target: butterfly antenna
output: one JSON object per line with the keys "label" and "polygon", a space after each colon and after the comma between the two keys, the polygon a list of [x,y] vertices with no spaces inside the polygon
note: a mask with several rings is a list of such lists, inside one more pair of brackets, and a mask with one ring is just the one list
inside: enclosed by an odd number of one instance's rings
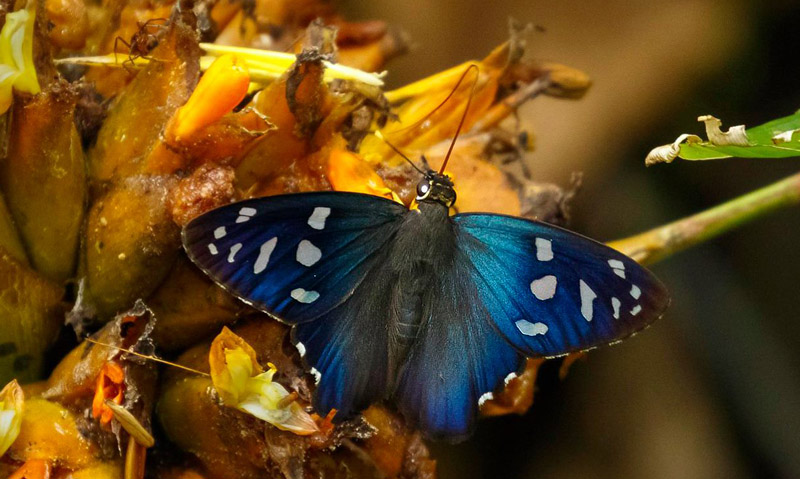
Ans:
{"label": "butterfly antenna", "polygon": [[210,376],[209,374],[183,365],[158,358],[154,356],[142,354],[127,348],[116,346],[102,342],[86,337],[85,340],[91,343],[117,350],[148,360],[164,364],[191,372],[203,376]]}
{"label": "butterfly antenna", "polygon": [[469,73],[473,68],[476,74],[471,87],[471,91],[469,96],[463,113],[457,128],[439,172],[440,176],[443,173],[450,157],[457,139],[466,119],[472,99],[475,93],[476,86],[479,79],[479,67],[475,64],[471,64],[463,74],[451,93],[451,95],[456,91],[468,73]]}
{"label": "butterfly antenna", "polygon": [[388,133],[390,135],[397,134],[416,127],[428,120],[429,118],[443,107],[455,93],[464,77],[469,70],[473,68],[478,68],[476,63],[471,63],[464,72],[455,86],[449,93],[439,104],[423,117],[419,120],[408,126]]}
{"label": "butterfly antenna", "polygon": [[421,169],[401,151],[394,145],[385,138],[381,133],[382,132],[375,130],[375,136],[382,140],[393,150],[410,164],[413,168],[419,172],[424,176],[426,173]]}

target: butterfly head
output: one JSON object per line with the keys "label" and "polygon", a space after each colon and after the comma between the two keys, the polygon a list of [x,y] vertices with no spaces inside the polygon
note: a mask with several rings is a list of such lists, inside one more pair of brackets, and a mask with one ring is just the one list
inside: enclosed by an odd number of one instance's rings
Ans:
{"label": "butterfly head", "polygon": [[441,204],[448,208],[454,204],[456,199],[456,194],[452,180],[447,176],[430,170],[416,186],[417,193],[416,202],[433,202]]}

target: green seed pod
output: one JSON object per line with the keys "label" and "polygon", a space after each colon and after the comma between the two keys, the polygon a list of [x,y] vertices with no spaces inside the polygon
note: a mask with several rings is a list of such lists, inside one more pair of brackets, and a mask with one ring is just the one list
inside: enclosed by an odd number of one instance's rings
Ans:
{"label": "green seed pod", "polygon": [[54,88],[30,98],[17,97],[12,110],[11,130],[7,156],[0,164],[0,184],[8,202],[8,206],[35,269],[53,281],[62,282],[71,277],[74,272],[86,200],[86,185],[85,162],[79,136],[74,124],[73,117],[77,95],[67,86],[57,83]]}

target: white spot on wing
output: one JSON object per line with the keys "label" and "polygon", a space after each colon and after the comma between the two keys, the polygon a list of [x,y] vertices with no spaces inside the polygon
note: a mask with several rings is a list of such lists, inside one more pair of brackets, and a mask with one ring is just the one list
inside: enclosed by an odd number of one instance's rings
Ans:
{"label": "white spot on wing", "polygon": [[612,260],[608,260],[608,264],[613,270],[616,275],[624,279],[625,279],[625,266],[623,262],[619,260],[615,259],[610,259]]}
{"label": "white spot on wing", "polygon": [[302,288],[297,288],[292,290],[290,294],[292,298],[299,302],[306,304],[312,303],[318,299],[320,295],[318,292],[311,290],[307,291]]}
{"label": "white spot on wing", "polygon": [[250,207],[244,207],[240,209],[239,214],[239,215],[252,217],[253,216],[257,213],[257,209]]}
{"label": "white spot on wing", "polygon": [[276,246],[277,241],[277,237],[273,237],[273,238],[263,243],[260,248],[259,254],[254,264],[254,274],[258,274],[264,271],[268,265],[271,254],[274,250]]}
{"label": "white spot on wing", "polygon": [[223,238],[227,234],[225,226],[220,226],[214,230],[214,238],[217,239]]}
{"label": "white spot on wing", "polygon": [[630,294],[634,299],[638,299],[641,295],[641,291],[639,287],[638,286],[634,284],[631,289]]}
{"label": "white spot on wing", "polygon": [[543,323],[539,322],[533,323],[523,319],[514,322],[517,328],[523,335],[529,336],[544,335],[548,331],[548,327]]}
{"label": "white spot on wing", "polygon": [[303,343],[301,342],[297,342],[295,345],[301,357],[304,357],[306,353],[306,349]]}
{"label": "white spot on wing", "polygon": [[591,321],[593,317],[593,301],[597,296],[595,292],[582,280],[579,280],[580,295],[581,301],[581,314],[587,321]]}
{"label": "white spot on wing", "polygon": [[308,225],[313,228],[317,230],[323,230],[325,226],[325,222],[326,218],[330,215],[331,209],[327,207],[316,207],[308,220]]}
{"label": "white spot on wing", "polygon": [[494,397],[492,392],[487,392],[480,396],[478,403],[479,407],[481,407],[485,402],[493,399]]}
{"label": "white spot on wing", "polygon": [[304,266],[309,267],[315,264],[320,260],[322,253],[320,249],[307,240],[302,240],[298,245],[296,255],[296,260]]}
{"label": "white spot on wing", "polygon": [[213,255],[217,255],[218,253],[218,251],[215,245],[216,244],[210,243],[208,245],[208,249],[211,254]]}
{"label": "white spot on wing", "polygon": [[632,316],[636,316],[638,313],[642,311],[642,309],[641,305],[637,305],[633,307],[630,313]]}
{"label": "white spot on wing", "polygon": [[550,299],[555,295],[557,284],[557,280],[555,276],[551,275],[547,275],[535,280],[530,283],[530,290],[537,299],[542,300],[546,300]]}
{"label": "white spot on wing", "polygon": [[535,240],[536,252],[537,260],[544,262],[552,260],[554,256],[553,254],[551,241],[546,239],[537,237]]}
{"label": "white spot on wing", "polygon": [[512,380],[518,377],[517,373],[515,372],[510,372],[504,379],[504,385],[508,385]]}
{"label": "white spot on wing", "polygon": [[621,301],[617,298],[612,296],[611,301],[611,302],[613,310],[613,316],[615,319],[619,319],[620,308],[621,306]]}
{"label": "white spot on wing", "polygon": [[246,222],[250,220],[250,217],[248,216],[240,216],[242,215],[238,216],[235,222],[238,224],[238,223],[242,223]]}
{"label": "white spot on wing", "polygon": [[312,367],[310,370],[310,372],[315,378],[315,385],[318,385],[321,379],[321,374],[319,371]]}
{"label": "white spot on wing", "polygon": [[229,254],[227,260],[229,263],[233,263],[235,260],[235,256],[242,247],[242,243],[237,243],[230,247]]}

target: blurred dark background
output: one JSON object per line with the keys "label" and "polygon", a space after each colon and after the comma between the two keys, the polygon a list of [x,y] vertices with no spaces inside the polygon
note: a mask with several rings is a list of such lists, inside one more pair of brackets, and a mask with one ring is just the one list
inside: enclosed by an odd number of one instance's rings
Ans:
{"label": "blurred dark background", "polygon": [[[415,48],[390,65],[389,85],[401,85],[469,59],[480,58],[506,39],[509,16],[545,28],[529,36],[529,56],[563,63],[586,71],[595,82],[585,98],[578,101],[538,98],[521,110],[522,125],[536,135],[536,151],[527,158],[537,180],[567,184],[572,171],[584,171],[584,188],[573,204],[573,229],[603,241],[624,237],[699,211],[758,188],[798,171],[800,160],[726,160],[676,163],[645,169],[644,158],[652,147],[673,141],[682,132],[705,134],[696,116],[710,113],[723,120],[723,128],[741,123],[751,127],[800,108],[800,3],[787,1],[731,1],[519,0],[362,1],[342,0],[340,9],[351,19],[381,18],[408,32]],[[761,219],[724,237],[668,259],[652,268],[672,290],[673,306],[665,318],[649,330],[615,347],[598,350],[573,366],[566,380],[559,380],[556,361],[543,367],[534,406],[526,416],[483,420],[474,438],[458,445],[435,444],[441,478],[483,477],[556,478],[800,478],[800,214],[793,208]]]}

